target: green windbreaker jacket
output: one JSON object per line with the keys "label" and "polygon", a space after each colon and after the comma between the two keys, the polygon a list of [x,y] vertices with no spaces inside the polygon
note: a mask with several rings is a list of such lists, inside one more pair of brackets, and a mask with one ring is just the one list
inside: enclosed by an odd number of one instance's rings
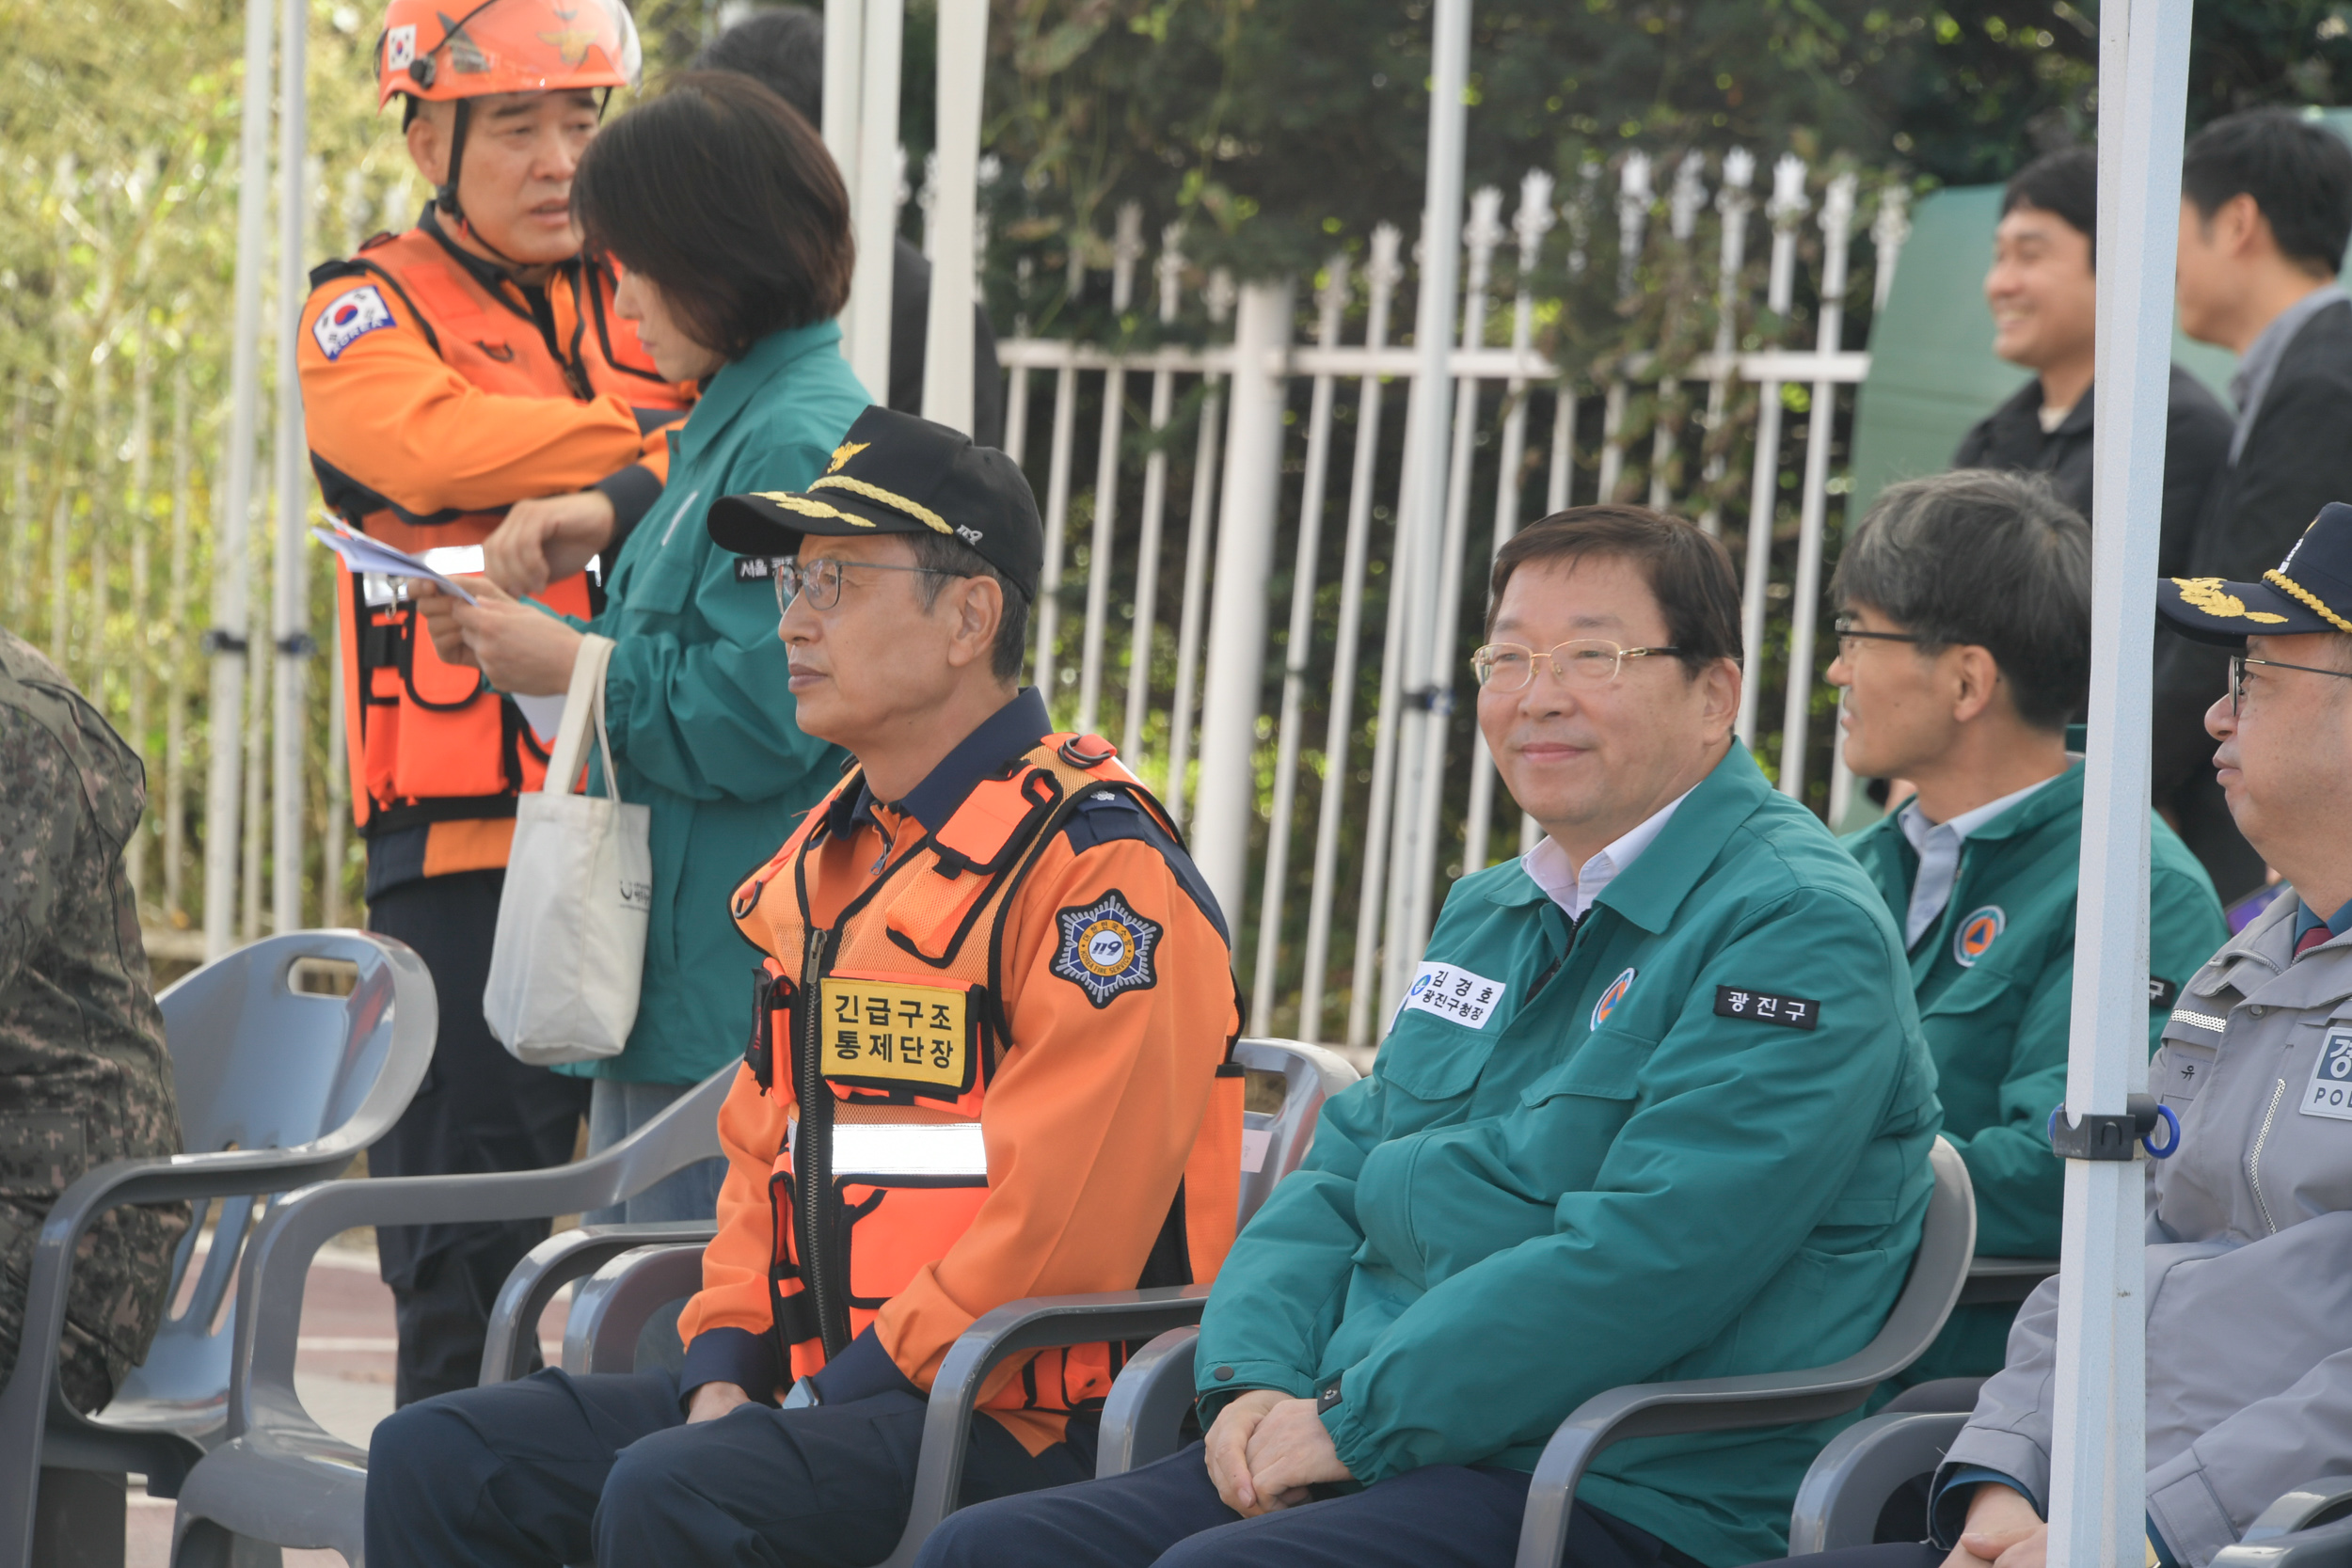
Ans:
{"label": "green windbreaker jacket", "polygon": [[[587,628],[615,641],[605,689],[621,798],[650,805],[654,890],[639,1017],[621,1055],[560,1070],[634,1082],[683,1084],[699,1081],[739,1055],[750,1031],[753,954],[727,912],[732,890],[789,836],[798,818],[837,781],[844,752],[799,731],[771,582],[709,540],[705,515],[723,494],[803,488],[822,474],[833,450],[868,401],[839,352],[840,327],[831,321],[770,335],[711,378],[688,420],[670,428],[672,462],[665,490],[625,544],[609,577],[607,608]],[[599,763],[591,787],[603,793]]]}
{"label": "green windbreaker jacket", "polygon": [[[1815,817],[1773,791],[1737,744],[1576,927],[1515,861],[1456,883],[1369,1079],[1328,1102],[1306,1164],[1279,1187],[1223,1264],[1206,1312],[1195,1366],[1205,1410],[1247,1386],[1313,1395],[1338,1377],[1342,1400],[1325,1415],[1341,1459],[1366,1483],[1435,1463],[1532,1467],[1554,1427],[1587,1397],[1622,1384],[1802,1369],[1849,1355],[1874,1336],[1905,1280],[1932,1183],[1927,1154],[1941,1117],[1895,930],[1877,894]],[[1781,1556],[1794,1490],[1838,1419],[1767,1431],[1640,1439],[1607,1449],[1579,1496],[1713,1565]]]}
{"label": "green windbreaker jacket", "polygon": [[[2050,1151],[2046,1119],[2065,1095],[2085,768],[2078,761],[2066,772],[1965,838],[1950,900],[1908,956],[1920,1022],[1936,1067],[1947,1137],[1962,1154],[1973,1179],[1980,1255],[2056,1259],[2058,1253],[2064,1165]],[[2227,940],[2227,926],[2210,879],[2173,832],[2160,819],[2152,819],[2149,1035],[2152,1052],[2181,988]],[[1935,1345],[1898,1382],[1907,1384],[1947,1376],[1987,1376],[2000,1370],[2016,1303],[1958,1307]],[[1919,861],[1894,813],[1844,841],[1880,890],[1900,931]]]}

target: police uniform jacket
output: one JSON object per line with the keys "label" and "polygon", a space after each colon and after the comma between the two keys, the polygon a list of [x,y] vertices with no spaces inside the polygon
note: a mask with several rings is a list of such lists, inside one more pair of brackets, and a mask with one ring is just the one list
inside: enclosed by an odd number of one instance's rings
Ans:
{"label": "police uniform jacket", "polygon": [[[2064,1096],[2069,1040],[2084,767],[2080,762],[1965,838],[1950,900],[1908,956],[1922,1027],[1936,1066],[1946,1137],[1961,1154],[1973,1179],[1980,1255],[2056,1259],[2058,1253],[2064,1166],[2050,1151],[2045,1118]],[[2228,935],[2209,878],[2168,826],[2155,818],[2151,836],[2150,1042],[2152,1050],[2181,987]],[[1986,1304],[1957,1308],[1935,1345],[1904,1376],[1907,1383],[1949,1376],[1985,1376],[1999,1370],[2013,1306]],[[1845,842],[1884,897],[1899,927],[1905,918],[1919,862],[1892,813]]]}
{"label": "police uniform jacket", "polygon": [[[1797,1370],[1857,1352],[1879,1328],[1906,1278],[1933,1180],[1927,1158],[1940,1117],[1899,936],[1877,892],[1815,817],[1773,790],[1737,743],[1577,925],[1514,861],[1456,882],[1370,1077],[1327,1103],[1304,1167],[1278,1187],[1230,1253],[1206,1310],[1195,1369],[1206,1410],[1245,1387],[1340,1396],[1323,1416],[1341,1459],[1366,1483],[1430,1465],[1494,1465],[1530,1471],[1556,1425],[1586,1399],[1617,1385]],[[1656,1437],[1609,1448],[1587,1473],[1579,1497],[1711,1564],[1779,1556],[1798,1481],[1843,1418],[1766,1432]]]}
{"label": "police uniform jacket", "polygon": [[[609,573],[606,608],[586,628],[615,641],[606,677],[608,723],[622,800],[649,806],[654,890],[639,1011],[628,1045],[618,1056],[560,1069],[580,1076],[670,1084],[700,1082],[739,1054],[752,1023],[742,941],[728,916],[728,895],[839,778],[844,752],[800,731],[767,562],[748,562],[712,544],[704,522],[710,502],[725,493],[801,488],[823,473],[834,448],[868,401],[840,354],[837,322],[772,333],[712,376],[686,421],[667,428],[670,482]],[[592,788],[604,793],[598,758]]]}
{"label": "police uniform jacket", "polygon": [[[63,1189],[87,1171],[116,1159],[174,1155],[182,1148],[173,1077],[121,851],[139,821],[147,796],[139,759],[56,668],[22,640],[0,628],[0,1386],[14,1367],[24,1324],[27,1271],[43,1219]],[[113,1208],[96,1219],[77,1247],[58,1370],[61,1393],[80,1411],[101,1408],[145,1353],[161,1319],[174,1243],[189,1222],[184,1203]]]}
{"label": "police uniform jacket", "polygon": [[[2352,1451],[2352,933],[2292,958],[2297,900],[2284,897],[2193,974],[2162,1029],[2163,1044],[2150,1066],[2151,1090],[2181,1118],[2180,1148],[2168,1159],[2147,1161],[2146,1274],[2147,1507],[2151,1522],[2176,1560],[2201,1568],[2282,1491]],[[1989,1381],[1938,1478],[1935,1518],[1940,1542],[1950,1543],[1965,1512],[1954,1477],[1970,1468],[2009,1476],[2045,1511],[2048,1501],[2058,1281],[2053,1277],[2020,1310],[2003,1370]]]}

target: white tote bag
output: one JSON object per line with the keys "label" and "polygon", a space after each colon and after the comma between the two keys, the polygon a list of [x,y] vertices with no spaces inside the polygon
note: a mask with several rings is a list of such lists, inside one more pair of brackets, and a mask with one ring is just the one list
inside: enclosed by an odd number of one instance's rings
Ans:
{"label": "white tote bag", "polygon": [[[605,721],[605,673],[613,642],[591,634],[580,647],[542,791],[520,796],[484,1004],[487,1026],[512,1054],[529,1065],[546,1066],[612,1057],[623,1050],[638,1011],[652,892],[648,805],[624,803],[618,796]],[[610,799],[572,793],[593,722]]]}

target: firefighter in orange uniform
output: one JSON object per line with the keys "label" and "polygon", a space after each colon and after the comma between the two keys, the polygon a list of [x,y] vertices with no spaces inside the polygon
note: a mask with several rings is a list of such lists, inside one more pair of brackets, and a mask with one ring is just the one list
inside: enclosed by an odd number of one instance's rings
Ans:
{"label": "firefighter in orange uniform", "polygon": [[[411,1406],[376,1428],[370,1459],[366,1549],[372,1568],[461,1564],[872,1563],[888,1555],[905,1524],[930,1386],[953,1341],[983,1312],[1021,1297],[1210,1280],[1232,1241],[1240,1164],[1242,1072],[1229,1058],[1239,1018],[1223,919],[1161,808],[1099,737],[1054,733],[1038,691],[1015,689],[1043,543],[1033,497],[1011,459],[936,424],[878,407],[864,414],[809,491],[724,499],[710,510],[711,536],[774,577],[802,728],[850,749],[858,764],[734,898],[736,919],[768,957],[755,973],[760,1020],[718,1126],[729,1164],[700,1291],[685,1307],[683,1370],[579,1376],[555,1370]],[[1117,1369],[1109,1346],[1015,1356],[985,1385],[965,1470],[966,1501],[1091,1477],[1099,1405]]]}
{"label": "firefighter in orange uniform", "polygon": [[[600,551],[607,564],[660,489],[668,454],[659,429],[691,405],[691,389],[665,384],[613,306],[611,268],[582,256],[569,212],[570,176],[612,88],[634,84],[640,52],[621,0],[483,0],[440,10],[446,0],[391,0],[377,50],[379,106],[403,96],[409,153],[437,192],[413,230],[370,239],[355,257],[316,268],[297,347],[308,437],[326,505],[373,536],[411,551],[480,545],[502,525],[564,542],[548,553],[571,568],[542,591],[548,607],[584,617],[594,606],[583,566]],[[477,670],[443,664],[398,590],[385,579],[345,578],[341,597],[353,808],[366,843],[369,926],[416,947],[436,976],[441,1021],[433,1070],[404,1119],[370,1151],[372,1175],[443,1174],[535,1168],[569,1158],[589,1085],[512,1061],[487,1031],[480,1007],[517,791],[539,787],[546,752],[512,701],[489,689]],[[525,1223],[382,1228],[377,1234],[383,1275],[395,1293],[400,1340],[396,1397],[401,1403],[475,1382],[488,1309],[508,1271],[548,1227]]]}

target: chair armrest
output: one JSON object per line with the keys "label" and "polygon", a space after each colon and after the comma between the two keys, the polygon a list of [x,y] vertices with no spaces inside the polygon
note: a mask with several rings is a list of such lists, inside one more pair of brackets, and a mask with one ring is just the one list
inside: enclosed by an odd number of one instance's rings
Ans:
{"label": "chair armrest", "polygon": [[2023,1303],[2043,1280],[2058,1271],[2058,1260],[2055,1259],[1981,1256],[1973,1258],[1957,1306],[2000,1303]]}
{"label": "chair armrest", "polygon": [[707,1243],[716,1231],[713,1224],[691,1222],[580,1227],[556,1234],[534,1247],[510,1273],[492,1309],[479,1382],[485,1386],[524,1376],[536,1343],[536,1324],[559,1291],[575,1280],[596,1273],[612,1259],[635,1248],[667,1243]]}
{"label": "chair armrest", "polygon": [[2210,1568],[2352,1568],[2352,1519],[2343,1519],[2311,1528],[2274,1535],[2259,1543],[2249,1540],[2228,1546],[2215,1556]]}
{"label": "chair armrest", "polygon": [[[86,1172],[65,1189],[44,1217],[32,1250],[19,1344],[27,1347],[55,1347],[66,1322],[73,1253],[79,1240],[101,1214],[115,1207],[265,1194],[335,1176],[352,1160],[360,1143],[335,1135],[284,1149],[252,1149],[113,1161]],[[20,1354],[0,1394],[0,1454],[40,1453],[51,1410],[59,1401],[56,1386],[56,1355],[46,1350]],[[19,1522],[30,1531],[30,1494],[18,1497],[13,1466],[0,1465],[0,1538],[11,1533]],[[0,1539],[0,1561],[14,1548]]]}
{"label": "chair armrest", "polygon": [[1038,1298],[1006,1304],[979,1317],[946,1353],[930,1392],[909,1521],[898,1544],[881,1568],[908,1568],[928,1536],[955,1506],[959,1495],[971,1421],[986,1374],[1007,1359],[1026,1350],[1113,1340],[1149,1340],[1170,1329],[1197,1325],[1205,1307],[1210,1287],[1196,1285]]}
{"label": "chair armrest", "polygon": [[2258,1544],[2283,1534],[2309,1530],[2318,1524],[2329,1523],[2352,1507],[2352,1477],[2339,1475],[2310,1481],[2280,1495],[2249,1525],[2242,1539],[2242,1544]]}
{"label": "chair armrest", "polygon": [[703,1253],[715,1227],[703,1227],[701,1237],[687,1242],[636,1246],[610,1258],[577,1290],[567,1320],[563,1354],[563,1367],[573,1374],[633,1371],[636,1349],[644,1324],[658,1307],[701,1289]]}
{"label": "chair armrest", "polygon": [[1849,1369],[1869,1358],[1865,1354],[1830,1367],[1790,1372],[1624,1386],[1585,1400],[1555,1431],[1534,1471],[1516,1564],[1518,1568],[1557,1568],[1565,1546],[1575,1489],[1591,1460],[1606,1448],[1635,1437],[1747,1429],[1813,1421],[1843,1414],[1862,1404],[1882,1376],[1874,1364],[1856,1376]]}
{"label": "chair armrest", "polygon": [[226,1433],[230,1439],[265,1422],[315,1430],[294,1393],[295,1345],[309,1268],[317,1249],[335,1235],[356,1227],[538,1218],[606,1208],[643,1192],[675,1171],[719,1152],[714,1120],[736,1070],[731,1068],[704,1082],[625,1141],[576,1164],[531,1171],[396,1178],[321,1183],[288,1195],[254,1230],[241,1259]]}
{"label": "chair armrest", "polygon": [[1194,1353],[1200,1331],[1191,1326],[1163,1332],[1130,1358],[1115,1381],[1102,1412],[1096,1479],[1106,1479],[1152,1463],[1175,1451],[1174,1436],[1184,1413],[1195,1402]]}
{"label": "chair armrest", "polygon": [[1788,1553],[1792,1557],[1873,1544],[1878,1518],[1897,1488],[1916,1476],[1933,1471],[1968,1419],[1966,1413],[1879,1414],[1847,1428],[1816,1457],[1801,1484],[1792,1512]]}

